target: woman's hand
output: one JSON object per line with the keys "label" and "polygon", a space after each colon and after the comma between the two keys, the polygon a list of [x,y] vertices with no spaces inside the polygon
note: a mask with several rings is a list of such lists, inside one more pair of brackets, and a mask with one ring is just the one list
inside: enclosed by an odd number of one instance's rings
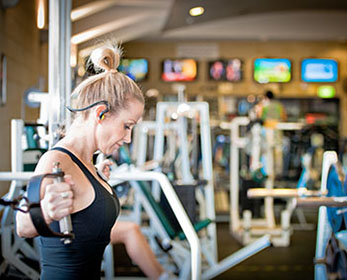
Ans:
{"label": "woman's hand", "polygon": [[58,221],[72,213],[73,209],[73,191],[72,191],[74,184],[72,179],[70,175],[66,175],[64,178],[65,182],[49,184],[45,186],[45,191],[43,199],[41,201],[41,206],[43,214],[47,224],[49,224],[54,220]]}
{"label": "woman's hand", "polygon": [[110,177],[110,166],[114,164],[113,163],[111,160],[107,159],[103,161],[96,165],[97,170],[99,170],[107,179],[108,181]]}

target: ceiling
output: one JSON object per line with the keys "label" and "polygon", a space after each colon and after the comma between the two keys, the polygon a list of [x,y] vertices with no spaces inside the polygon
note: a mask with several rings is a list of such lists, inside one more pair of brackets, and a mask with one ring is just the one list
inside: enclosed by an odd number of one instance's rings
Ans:
{"label": "ceiling", "polygon": [[[72,19],[72,42],[78,45],[79,50],[88,51],[91,45],[108,38],[116,38],[123,43],[134,40],[184,40],[188,39],[221,40],[318,40],[347,41],[347,1],[343,0],[293,0],[289,1],[267,0],[171,0],[73,0]],[[195,6],[202,6],[206,9],[204,14],[194,18],[188,15],[188,10]]]}

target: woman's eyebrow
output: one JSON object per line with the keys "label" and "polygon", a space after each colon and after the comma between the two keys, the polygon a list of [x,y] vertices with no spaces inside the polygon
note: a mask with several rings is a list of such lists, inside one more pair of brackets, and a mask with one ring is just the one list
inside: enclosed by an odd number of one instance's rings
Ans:
{"label": "woman's eyebrow", "polygon": [[142,121],[143,119],[141,116],[137,121],[133,119],[129,119],[126,123],[127,123],[131,122],[135,125]]}

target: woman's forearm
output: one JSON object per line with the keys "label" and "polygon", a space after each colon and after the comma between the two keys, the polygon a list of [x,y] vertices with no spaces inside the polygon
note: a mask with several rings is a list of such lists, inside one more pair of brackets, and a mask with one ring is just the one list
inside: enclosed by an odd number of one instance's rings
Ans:
{"label": "woman's forearm", "polygon": [[17,234],[19,237],[28,238],[32,238],[37,236],[38,234],[33,224],[29,213],[23,213],[18,211],[16,217],[16,230]]}

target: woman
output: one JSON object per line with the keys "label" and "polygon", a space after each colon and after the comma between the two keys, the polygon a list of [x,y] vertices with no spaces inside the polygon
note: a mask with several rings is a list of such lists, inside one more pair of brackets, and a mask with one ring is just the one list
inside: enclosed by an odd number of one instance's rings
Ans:
{"label": "woman", "polygon": [[[110,241],[111,231],[115,230],[115,222],[120,210],[118,199],[110,186],[98,176],[92,162],[92,155],[99,150],[105,154],[110,154],[124,143],[130,143],[132,129],[142,116],[144,107],[144,99],[141,91],[135,83],[129,78],[117,71],[120,59],[120,50],[112,47],[102,47],[93,51],[91,59],[95,66],[105,71],[85,80],[75,89],[72,95],[76,116],[65,137],[58,142],[53,149],[43,155],[40,159],[35,172],[39,174],[51,172],[54,163],[59,162],[62,169],[67,175],[64,183],[54,183],[49,179],[45,179],[41,191],[41,208],[46,221],[54,231],[59,231],[59,220],[70,214],[75,238],[71,244],[66,245],[58,238],[52,238],[40,237],[41,263],[41,279],[100,279],[100,270],[103,253],[106,246]],[[17,213],[17,234],[22,237],[35,237],[37,233],[28,214]]]}

